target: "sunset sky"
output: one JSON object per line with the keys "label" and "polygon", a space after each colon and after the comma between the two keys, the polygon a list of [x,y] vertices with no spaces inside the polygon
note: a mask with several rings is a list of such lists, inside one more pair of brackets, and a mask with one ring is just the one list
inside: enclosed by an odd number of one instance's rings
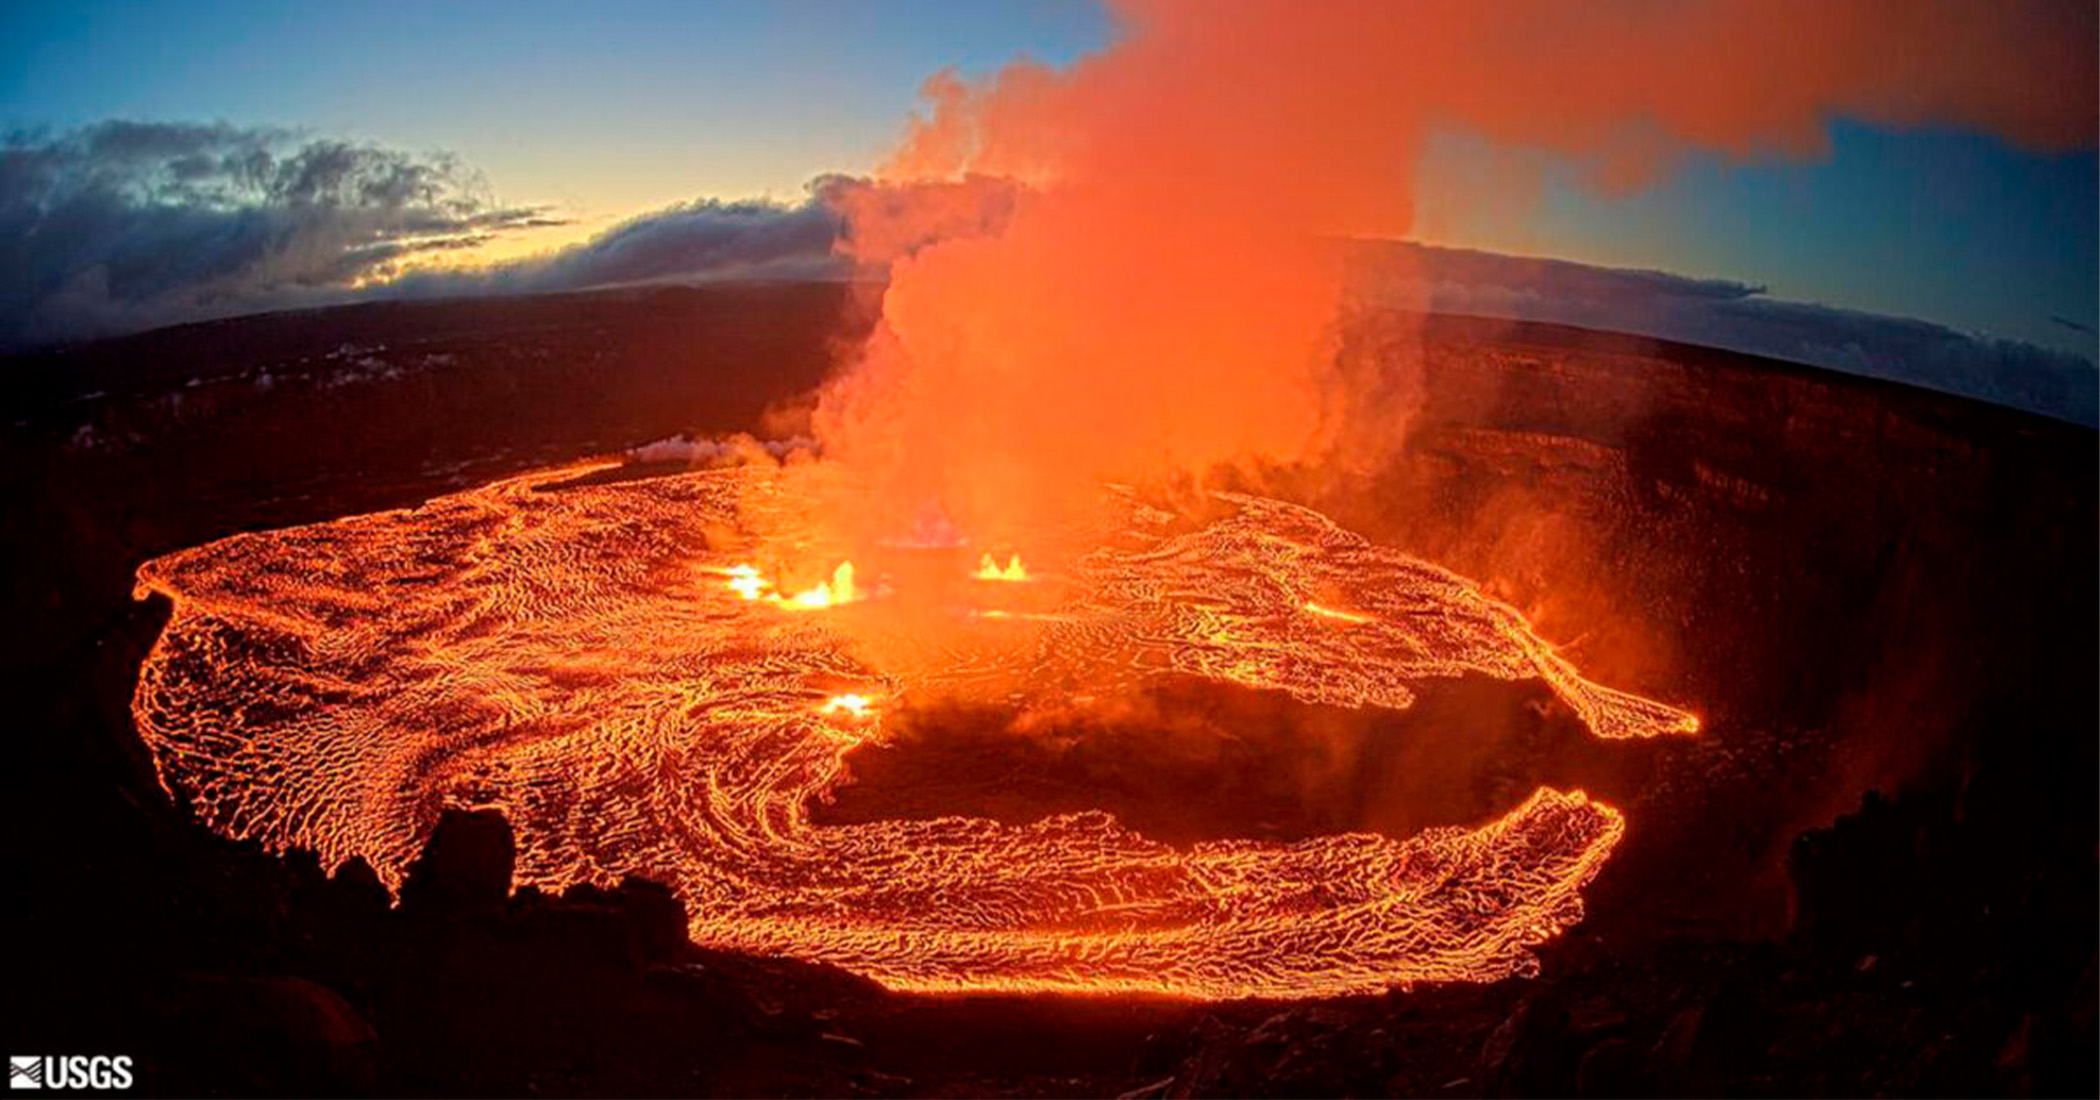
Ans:
{"label": "sunset sky", "polygon": [[[559,225],[517,224],[468,253],[484,260],[570,244],[667,205],[705,198],[801,201],[808,180],[825,172],[869,173],[897,139],[926,76],[946,66],[981,74],[1023,55],[1060,67],[1112,43],[1120,31],[1109,13],[1083,0],[939,0],[569,4],[531,2],[295,4],[194,0],[181,3],[12,4],[0,11],[0,122],[19,143],[112,119],[276,127],[420,153],[450,153],[479,175],[496,202],[544,210]],[[1826,148],[1801,157],[1740,157],[1697,151],[1633,189],[1596,186],[1581,165],[1454,130],[1438,134],[1425,155],[1415,236],[1429,242],[1746,282],[1781,297],[1918,318],[2094,357],[2097,166],[2093,147],[2041,153],[1947,126],[1901,129],[1831,118]],[[1534,157],[1538,186],[1509,192],[1473,187],[1484,165]]]}

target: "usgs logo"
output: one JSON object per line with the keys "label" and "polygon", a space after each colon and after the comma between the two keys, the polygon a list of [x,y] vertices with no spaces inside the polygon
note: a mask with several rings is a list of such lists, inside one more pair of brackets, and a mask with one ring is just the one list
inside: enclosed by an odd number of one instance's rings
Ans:
{"label": "usgs logo", "polygon": [[133,1083],[132,1058],[128,1056],[54,1056],[10,1056],[9,1086],[13,1089],[77,1089],[122,1090],[131,1088]]}

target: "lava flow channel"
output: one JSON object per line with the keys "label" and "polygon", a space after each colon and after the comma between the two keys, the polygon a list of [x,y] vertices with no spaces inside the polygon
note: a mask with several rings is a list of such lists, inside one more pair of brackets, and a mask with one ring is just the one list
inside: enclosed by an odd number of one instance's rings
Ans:
{"label": "lava flow channel", "polygon": [[498,807],[519,834],[518,881],[552,889],[636,874],[672,884],[688,904],[697,943],[834,963],[902,991],[1142,992],[1201,998],[1330,996],[1430,981],[1485,981],[1536,970],[1532,948],[1581,918],[1581,893],[1623,833],[1621,815],[1581,793],[1542,788],[1502,819],[1476,829],[1436,828],[1404,840],[1352,833],[1289,843],[1222,841],[1176,847],[1148,840],[1098,811],[1016,825],[962,817],[818,826],[806,809],[844,779],[846,753],[881,734],[883,701],[997,682],[1000,691],[1107,691],[1165,674],[1213,678],[1337,705],[1407,707],[1410,683],[1468,672],[1544,681],[1602,737],[1651,736],[1697,729],[1690,714],[1585,681],[1509,608],[1447,572],[1355,537],[1308,509],[1251,497],[1221,498],[1224,516],[1194,528],[1115,492],[1065,570],[1054,607],[1018,616],[971,616],[937,645],[889,645],[858,628],[884,596],[814,612],[753,598],[743,562],[769,545],[804,544],[793,524],[809,512],[783,474],[749,470],[549,487],[583,468],[503,481],[409,509],[226,539],[143,564],[137,593],[169,597],[174,614],[143,666],[132,710],[165,784],[222,834],[317,850],[328,864],[362,855],[394,883],[445,806]]}

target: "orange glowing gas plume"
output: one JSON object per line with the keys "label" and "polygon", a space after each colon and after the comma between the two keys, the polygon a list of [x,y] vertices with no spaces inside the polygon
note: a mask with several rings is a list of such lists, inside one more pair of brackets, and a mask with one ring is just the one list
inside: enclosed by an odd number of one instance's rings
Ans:
{"label": "orange glowing gas plume", "polygon": [[[1041,541],[1064,562],[1055,609],[993,620],[951,608],[938,645],[892,645],[880,629],[893,598],[867,600],[842,614],[800,615],[743,562],[807,542],[808,502],[785,471],[749,468],[550,488],[547,472],[500,482],[408,509],[225,539],[143,564],[137,591],[172,599],[173,617],[143,666],[132,710],[164,783],[221,833],[316,849],[330,864],[361,854],[396,883],[442,806],[499,807],[517,829],[519,882],[551,889],[638,874],[671,884],[688,905],[697,943],[830,962],[904,991],[1144,992],[1196,998],[1330,996],[1425,981],[1484,981],[1535,970],[1532,948],[1581,918],[1581,892],[1622,835],[1620,813],[1581,794],[1541,788],[1498,821],[1396,839],[1357,833],[1286,843],[1229,840],[1169,847],[1094,811],[1016,824],[960,817],[819,826],[808,808],[845,779],[847,753],[880,736],[886,707],[901,698],[1105,698],[1167,676],[1236,683],[1330,705],[1407,708],[1413,683],[1468,673],[1543,681],[1602,737],[1644,737],[1695,730],[1690,714],[1587,681],[1508,608],[1452,574],[1354,536],[1305,508],[1252,496],[1217,496],[1222,515],[1197,526],[1110,490],[1090,522]],[[1313,593],[1351,611],[1347,628],[1309,609]],[[825,589],[831,601],[861,595],[844,565]],[[728,585],[690,583],[695,568],[728,578]]]}
{"label": "orange glowing gas plume", "polygon": [[[1833,118],[1876,127],[1949,126],[2056,153],[2091,148],[2095,134],[2092,0],[1683,0],[1605,4],[1584,0],[1109,0],[1119,32],[1112,43],[1062,68],[1023,58],[991,74],[938,71],[873,185],[827,191],[850,227],[840,248],[884,277],[880,327],[824,392],[811,423],[826,457],[858,466],[875,484],[853,504],[905,520],[934,499],[962,530],[993,531],[1106,481],[1166,478],[1245,458],[1363,462],[1400,443],[1408,408],[1405,357],[1362,372],[1335,355],[1333,322],[1348,298],[1380,299],[1353,281],[1336,239],[1466,236],[1468,226],[1531,218],[1549,170],[1609,192],[1647,184],[1695,154],[1737,159],[1828,156]],[[1406,310],[1429,308],[1420,291],[1395,291]],[[1485,153],[1440,153],[1450,137]]]}

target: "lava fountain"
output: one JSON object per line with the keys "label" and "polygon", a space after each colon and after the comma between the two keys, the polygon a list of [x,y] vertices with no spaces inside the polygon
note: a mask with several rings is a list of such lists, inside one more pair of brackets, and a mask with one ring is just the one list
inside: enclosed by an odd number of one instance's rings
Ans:
{"label": "lava fountain", "polygon": [[[1198,998],[1331,996],[1431,981],[1486,981],[1534,970],[1532,948],[1581,918],[1581,892],[1622,836],[1621,814],[1581,792],[1543,789],[1482,828],[1438,827],[1404,840],[1354,833],[1288,843],[1224,840],[1175,847],[1148,839],[1098,811],[1014,824],[962,817],[819,826],[808,809],[846,780],[846,754],[884,736],[884,709],[908,698],[1103,697],[1167,675],[1238,684],[1326,705],[1408,708],[1414,684],[1469,672],[1545,682],[1601,738],[1692,733],[1690,714],[1586,680],[1514,611],[1453,574],[1354,536],[1308,508],[1222,493],[1204,519],[1172,515],[1114,488],[1081,517],[1029,535],[1029,562],[934,554],[957,584],[931,592],[911,589],[912,560],[847,565],[809,529],[809,488],[792,470],[752,467],[632,481],[593,481],[581,467],[498,482],[414,508],[233,537],[145,563],[137,593],[170,598],[174,615],[143,667],[132,710],[165,784],[222,834],[317,850],[331,863],[362,855],[396,883],[438,814],[450,806],[500,808],[519,836],[518,881],[550,889],[639,875],[672,884],[690,908],[694,940],[715,947],[830,962],[902,991],[1138,992]],[[813,588],[779,580],[800,569],[821,580]]]}

